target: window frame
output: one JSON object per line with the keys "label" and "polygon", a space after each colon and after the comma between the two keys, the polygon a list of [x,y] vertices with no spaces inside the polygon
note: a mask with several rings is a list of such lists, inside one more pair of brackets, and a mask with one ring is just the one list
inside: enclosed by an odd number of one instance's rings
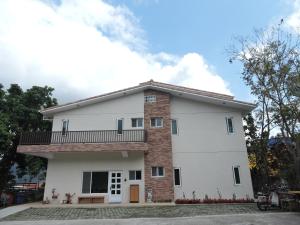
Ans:
{"label": "window frame", "polygon": [[[63,136],[66,136],[68,132],[69,128],[69,119],[62,119],[62,125],[61,132]],[[64,128],[64,124],[66,124],[65,131]]]}
{"label": "window frame", "polygon": [[[178,119],[171,119],[171,134],[174,135],[178,135],[179,134],[178,123]],[[173,133],[173,121],[176,121],[176,133]]]}
{"label": "window frame", "polygon": [[[165,168],[162,166],[152,166],[151,169],[151,177],[156,178],[160,178],[165,177]],[[159,175],[159,168],[160,168],[164,169],[161,171],[163,171],[163,175]],[[156,171],[157,175],[153,175],[152,171],[153,173],[153,168],[156,168]]]}
{"label": "window frame", "polygon": [[[81,194],[87,195],[96,194],[108,194],[109,192],[109,171],[88,171],[84,170],[86,171],[82,171],[81,182]],[[95,192],[91,192],[92,190],[92,186],[93,174],[94,172],[98,172],[107,173],[107,192],[101,192],[97,193]],[[85,172],[90,173],[90,180],[89,189],[89,193],[83,193],[83,175]]]}
{"label": "window frame", "polygon": [[[124,118],[118,118],[116,119],[117,121],[117,127],[116,131],[117,129],[117,134],[120,135],[124,134],[123,133],[124,127]],[[119,128],[119,121],[122,121],[122,128],[120,131]]]}
{"label": "window frame", "polygon": [[[153,128],[163,128],[164,123],[163,122],[163,117],[151,117],[150,120],[150,127]],[[162,119],[161,120],[161,126],[157,126],[157,121],[156,123],[157,120],[156,119]],[[155,126],[152,126],[152,119],[155,119],[155,124]]]}
{"label": "window frame", "polygon": [[[234,185],[241,185],[241,176],[240,169],[240,165],[233,165],[232,168],[233,175]],[[239,178],[239,183],[235,182],[238,181],[236,179],[235,168],[239,169],[238,170]]]}
{"label": "window frame", "polygon": [[144,96],[144,102],[147,103],[155,103],[157,99],[156,96],[157,95],[148,95]]}
{"label": "window frame", "polygon": [[[137,118],[131,118],[131,127],[134,128],[143,128],[144,126],[144,118],[140,117],[135,117]],[[138,126],[138,121],[141,120],[142,122],[142,126]],[[136,120],[136,126],[133,126],[133,120]]]}
{"label": "window frame", "polygon": [[[175,167],[173,168],[173,172],[174,186],[177,187],[181,187],[182,186],[182,182],[181,169],[180,167]],[[176,185],[175,178],[175,170],[178,170],[179,172],[179,185]]]}
{"label": "window frame", "polygon": [[[234,134],[235,132],[233,120],[234,117],[232,115],[231,117],[227,117],[225,118],[226,122],[227,133],[230,134]],[[228,123],[229,118],[231,120],[232,132],[230,132],[229,125],[229,121]]]}
{"label": "window frame", "polygon": [[[128,173],[129,177],[128,178],[129,181],[141,181],[142,179],[142,170],[138,170],[139,169],[135,170],[129,170]],[[137,179],[136,172],[139,171],[141,174],[141,179]],[[134,172],[134,179],[130,179],[130,172]]]}

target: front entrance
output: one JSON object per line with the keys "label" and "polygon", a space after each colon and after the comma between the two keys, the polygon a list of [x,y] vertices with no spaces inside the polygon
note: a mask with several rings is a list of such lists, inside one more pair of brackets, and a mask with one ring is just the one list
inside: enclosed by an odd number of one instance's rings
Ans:
{"label": "front entrance", "polygon": [[109,202],[112,203],[121,203],[122,201],[122,190],[121,186],[122,182],[122,172],[120,171],[110,171],[109,182]]}

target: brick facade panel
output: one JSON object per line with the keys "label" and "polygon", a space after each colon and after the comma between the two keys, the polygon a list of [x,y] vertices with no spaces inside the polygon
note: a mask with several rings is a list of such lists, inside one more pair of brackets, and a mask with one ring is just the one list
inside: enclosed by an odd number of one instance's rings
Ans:
{"label": "brick facade panel", "polygon": [[[144,103],[144,114],[145,128],[148,134],[148,150],[145,154],[145,179],[146,199],[147,197],[147,190],[152,190],[153,201],[157,202],[164,201],[174,201],[173,174],[172,150],[171,133],[170,103],[170,96],[169,94],[152,90],[145,90],[144,95],[156,95],[156,102],[152,103]],[[153,117],[163,117],[163,128],[152,128],[150,125],[150,119]],[[163,166],[165,171],[164,177],[152,177],[152,166]]]}
{"label": "brick facade panel", "polygon": [[119,151],[147,151],[148,147],[147,143],[110,143],[90,144],[86,143],[84,144],[61,144],[39,145],[19,145],[17,149],[18,154],[19,153],[49,153],[70,152],[88,152]]}

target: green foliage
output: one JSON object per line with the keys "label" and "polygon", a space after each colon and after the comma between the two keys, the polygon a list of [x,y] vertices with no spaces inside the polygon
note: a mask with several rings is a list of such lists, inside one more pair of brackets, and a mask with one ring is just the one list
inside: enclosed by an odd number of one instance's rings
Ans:
{"label": "green foliage", "polygon": [[46,160],[37,157],[21,155],[16,153],[17,146],[19,141],[20,133],[23,131],[44,131],[51,130],[51,122],[42,120],[42,116],[38,111],[43,107],[50,107],[58,104],[57,103],[56,99],[52,97],[53,88],[47,86],[43,87],[34,86],[24,92],[17,84],[13,84],[6,90],[3,89],[3,85],[0,84],[0,175],[1,173],[0,182],[0,190],[9,187],[12,183],[14,178],[10,173],[10,169],[13,164],[17,163],[19,167],[17,172],[21,175],[27,173],[34,176],[43,168],[46,168]]}

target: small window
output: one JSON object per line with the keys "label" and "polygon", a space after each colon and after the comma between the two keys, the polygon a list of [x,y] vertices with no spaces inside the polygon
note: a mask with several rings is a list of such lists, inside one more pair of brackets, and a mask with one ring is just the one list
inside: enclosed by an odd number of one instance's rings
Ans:
{"label": "small window", "polygon": [[122,134],[123,132],[123,119],[118,119],[117,122],[117,132],[118,134]]}
{"label": "small window", "polygon": [[233,121],[233,117],[228,117],[226,118],[227,132],[230,134],[234,133]]}
{"label": "small window", "polygon": [[172,133],[173,135],[177,135],[178,133],[177,120],[173,119],[172,120],[172,125],[171,123]]}
{"label": "small window", "polygon": [[151,103],[156,102],[156,96],[154,95],[148,95],[150,96],[145,96],[144,98],[146,103]]}
{"label": "small window", "polygon": [[234,183],[237,185],[241,184],[240,178],[240,174],[239,170],[240,166],[233,166],[233,173],[234,179]]}
{"label": "small window", "polygon": [[155,127],[158,128],[163,127],[163,119],[160,117],[154,117],[156,118],[151,118],[151,127]]}
{"label": "small window", "polygon": [[141,170],[132,170],[134,171],[129,171],[129,180],[141,180]]}
{"label": "small window", "polygon": [[132,127],[135,128],[142,128],[143,126],[143,118],[133,118],[131,119],[132,123]]}
{"label": "small window", "polygon": [[68,131],[69,120],[63,120],[62,123],[62,135],[66,135]]}
{"label": "small window", "polygon": [[164,168],[162,167],[152,167],[152,176],[155,177],[163,177],[164,175]]}
{"label": "small window", "polygon": [[181,173],[180,168],[174,168],[174,182],[175,186],[181,186]]}

